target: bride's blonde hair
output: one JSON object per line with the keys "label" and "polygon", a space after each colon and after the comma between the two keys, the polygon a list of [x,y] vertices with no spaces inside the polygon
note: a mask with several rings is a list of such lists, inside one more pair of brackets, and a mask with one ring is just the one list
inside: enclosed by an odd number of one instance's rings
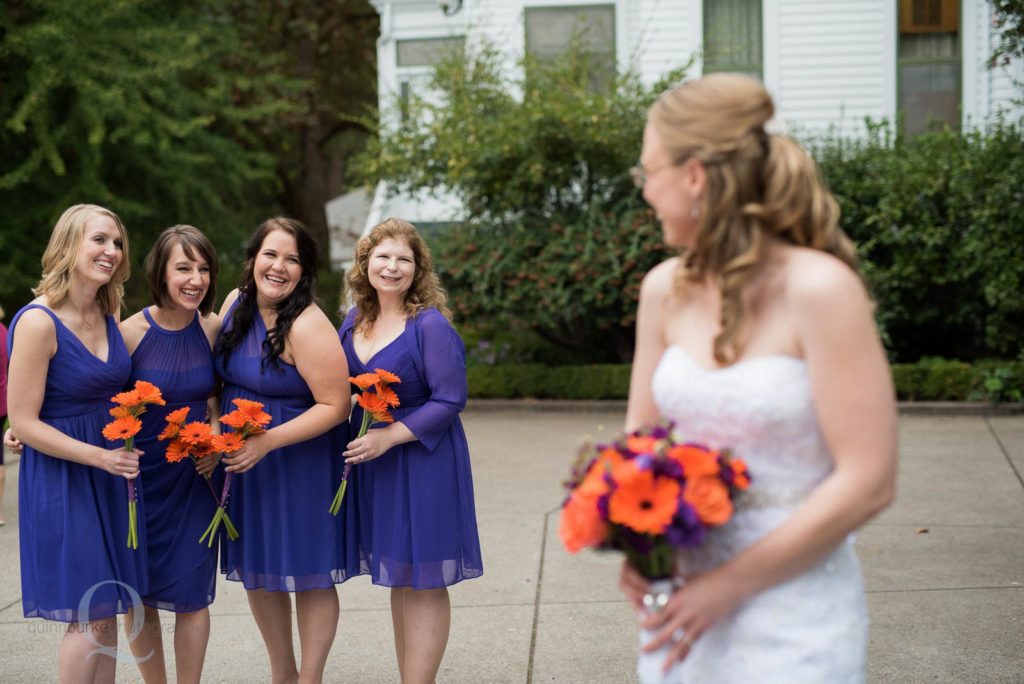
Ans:
{"label": "bride's blonde hair", "polygon": [[855,246],[838,225],[839,205],[825,186],[814,159],[789,137],[765,132],[765,125],[775,113],[773,100],[759,80],[737,74],[717,73],[684,83],[662,94],[649,111],[648,118],[677,164],[691,158],[699,160],[706,170],[706,188],[699,205],[699,227],[694,247],[684,250],[678,287],[714,276],[720,279],[722,294],[721,331],[714,341],[714,358],[721,364],[730,364],[739,356],[739,338],[746,313],[742,299],[744,291],[764,259],[766,236],[774,236],[794,245],[810,247],[833,254],[857,271]]}

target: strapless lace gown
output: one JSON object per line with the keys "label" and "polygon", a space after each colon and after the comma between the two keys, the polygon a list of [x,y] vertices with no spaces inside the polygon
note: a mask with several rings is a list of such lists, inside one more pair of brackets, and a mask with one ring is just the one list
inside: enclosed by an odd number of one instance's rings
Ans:
{"label": "strapless lace gown", "polygon": [[[784,356],[755,357],[721,369],[706,369],[696,364],[680,347],[668,347],[653,376],[653,395],[662,415],[676,422],[680,437],[717,448],[729,448],[748,463],[753,483],[731,521],[711,534],[703,547],[680,554],[680,566],[686,575],[713,569],[784,523],[811,491],[830,473],[834,465],[815,416],[806,364],[799,358]],[[749,683],[847,683],[864,682],[868,623],[863,584],[851,537],[805,573],[746,600],[732,617],[705,633],[694,645],[682,668],[682,682]]]}

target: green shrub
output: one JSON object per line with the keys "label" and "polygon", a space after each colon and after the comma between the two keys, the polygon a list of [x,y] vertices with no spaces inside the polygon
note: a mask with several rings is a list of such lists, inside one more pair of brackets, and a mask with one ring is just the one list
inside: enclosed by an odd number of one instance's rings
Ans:
{"label": "green shrub", "polygon": [[[603,364],[548,367],[540,364],[489,365],[470,366],[467,370],[470,396],[478,398],[522,398],[590,400],[627,398],[631,366],[627,364]],[[1020,402],[1024,397],[1024,358],[1018,361],[985,360],[974,365],[940,358],[929,358],[913,364],[892,364],[891,369],[898,399],[906,401],[965,401]]]}

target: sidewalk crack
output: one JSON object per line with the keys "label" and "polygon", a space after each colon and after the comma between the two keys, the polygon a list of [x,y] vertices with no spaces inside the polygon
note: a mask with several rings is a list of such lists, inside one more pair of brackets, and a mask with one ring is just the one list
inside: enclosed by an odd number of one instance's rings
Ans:
{"label": "sidewalk crack", "polygon": [[1009,454],[998,433],[992,424],[990,418],[986,415],[985,422],[1011,469],[1015,475],[1022,488],[1024,488],[1024,478]]}

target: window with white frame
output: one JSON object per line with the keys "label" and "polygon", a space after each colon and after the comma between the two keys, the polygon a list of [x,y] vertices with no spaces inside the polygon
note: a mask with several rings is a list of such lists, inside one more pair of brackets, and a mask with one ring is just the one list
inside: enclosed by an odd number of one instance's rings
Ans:
{"label": "window with white frame", "polygon": [[947,125],[954,130],[959,130],[961,97],[961,56],[960,11],[958,0],[899,0],[898,80],[899,110],[903,118],[904,131],[910,135]]}
{"label": "window with white frame", "polygon": [[703,73],[722,72],[733,72],[744,73],[760,79],[763,75],[762,18],[762,0],[703,0],[704,53],[703,58]]}
{"label": "window with white frame", "polygon": [[613,4],[551,7],[525,7],[525,41],[527,53],[541,60],[553,60],[562,55],[570,45],[572,39],[576,35],[588,57],[591,80],[597,87],[604,87],[614,79],[616,69],[615,13]]}
{"label": "window with white frame", "polygon": [[396,41],[396,61],[399,90],[399,103],[402,114],[402,121],[406,120],[411,93],[415,90],[422,97],[431,97],[427,90],[434,68],[439,62],[455,53],[461,53],[464,49],[464,36],[455,37],[421,38]]}

